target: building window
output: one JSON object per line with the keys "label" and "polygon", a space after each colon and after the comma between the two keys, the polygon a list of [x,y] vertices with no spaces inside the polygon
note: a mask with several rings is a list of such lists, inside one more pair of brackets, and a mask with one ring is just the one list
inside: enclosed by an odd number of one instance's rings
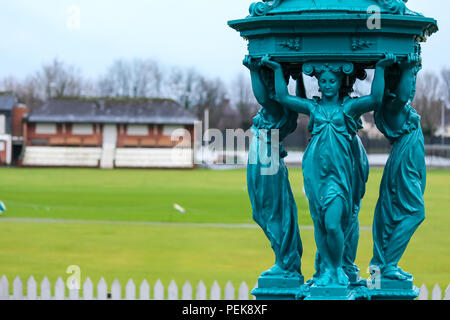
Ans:
{"label": "building window", "polygon": [[57,129],[56,124],[52,123],[37,123],[36,126],[36,133],[39,134],[55,134],[57,133]]}
{"label": "building window", "polygon": [[168,136],[171,137],[175,130],[181,129],[185,129],[178,126],[170,125],[165,125],[163,128],[163,136]]}
{"label": "building window", "polygon": [[73,124],[72,127],[72,134],[75,135],[90,135],[94,134],[94,131],[93,124]]}
{"label": "building window", "polygon": [[4,141],[0,141],[0,152],[5,151],[5,142]]}
{"label": "building window", "polygon": [[127,135],[132,136],[147,136],[149,133],[148,126],[146,125],[128,125],[127,128]]}

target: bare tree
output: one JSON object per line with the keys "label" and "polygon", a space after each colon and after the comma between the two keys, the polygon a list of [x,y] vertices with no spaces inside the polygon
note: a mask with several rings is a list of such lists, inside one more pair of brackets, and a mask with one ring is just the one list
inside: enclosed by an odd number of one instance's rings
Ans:
{"label": "bare tree", "polygon": [[135,98],[140,97],[159,97],[161,94],[161,90],[163,79],[163,74],[157,62],[149,59],[145,60],[139,59],[135,59],[130,61],[124,60],[117,60],[110,66],[105,76],[101,77],[98,83],[98,87],[99,95],[109,97],[131,97]]}
{"label": "bare tree", "polygon": [[230,102],[228,98],[228,89],[221,79],[210,79],[201,74],[194,69],[186,69],[174,67],[165,79],[165,82],[163,95],[172,99],[178,102],[187,109],[196,114],[198,118],[203,120],[206,108],[209,110],[210,122],[210,126],[221,130],[229,128],[236,128],[240,127],[240,117],[239,113],[236,109]]}
{"label": "bare tree", "polygon": [[80,71],[76,67],[67,65],[55,58],[52,62],[45,64],[33,75],[29,76],[22,80],[12,77],[6,77],[0,82],[3,90],[14,92],[18,97],[20,102],[24,103],[31,108],[39,104],[48,99],[69,96],[80,96],[87,89],[86,84],[81,75]]}
{"label": "bare tree", "polygon": [[135,59],[135,60],[131,62],[131,85],[133,97],[159,97],[161,93],[161,88],[162,84],[163,74],[157,62],[148,59],[146,60]]}
{"label": "bare tree", "polygon": [[192,109],[197,103],[199,95],[199,88],[202,76],[195,69],[191,68],[185,69],[177,67],[173,67],[168,73],[168,75],[165,79],[164,84],[164,89],[162,93],[163,96],[170,98],[180,103],[184,108],[188,109]]}
{"label": "bare tree", "polygon": [[85,79],[84,79],[82,83],[82,87],[81,91],[80,96],[85,97],[93,97],[100,96],[99,93],[98,82],[97,80]]}
{"label": "bare tree", "polygon": [[28,77],[23,80],[19,80],[11,76],[2,79],[0,86],[2,91],[7,91],[12,92],[19,98],[19,102],[23,103],[32,108],[42,103],[42,101],[36,81],[33,77]]}
{"label": "bare tree", "polygon": [[39,91],[40,98],[45,99],[69,96],[78,96],[81,94],[83,86],[83,80],[80,71],[76,67],[67,65],[55,58],[51,63],[44,64],[41,70],[37,72],[33,78],[34,83]]}
{"label": "bare tree", "polygon": [[242,73],[239,73],[236,77],[231,86],[231,94],[234,99],[233,102],[238,112],[240,119],[238,126],[245,130],[249,129],[252,124],[252,119],[256,113],[258,109],[258,103],[254,97],[253,92],[251,86],[251,82],[250,78]]}
{"label": "bare tree", "polygon": [[442,98],[442,88],[440,84],[440,80],[438,75],[432,72],[426,72],[419,75],[417,79],[416,94],[413,105],[422,118],[421,122],[423,131],[426,136],[433,136],[440,125],[441,113],[443,101]]}
{"label": "bare tree", "polygon": [[196,91],[194,97],[193,95],[194,101],[193,110],[200,119],[204,118],[203,117],[204,111],[208,108],[210,111],[210,117],[211,115],[210,123],[211,127],[218,127],[218,123],[223,115],[224,111],[224,106],[228,103],[227,94],[227,89],[223,82],[219,79],[212,80],[204,77],[198,78],[198,84],[196,87]]}
{"label": "bare tree", "polygon": [[[236,124],[236,111],[230,106],[230,102],[227,98],[228,94],[228,89],[221,79],[211,79],[204,76],[192,68],[183,68],[173,67],[168,73],[164,80],[164,89],[162,93],[164,97],[170,98],[180,103],[185,108],[196,114],[199,119],[203,119],[205,110],[208,109],[210,116],[210,126],[219,129],[232,122]],[[232,118],[235,120],[230,120]]]}
{"label": "bare tree", "polygon": [[444,68],[441,72],[441,76],[443,81],[443,95],[448,107],[448,105],[450,102],[450,68],[446,67],[448,68]]}
{"label": "bare tree", "polygon": [[442,88],[444,103],[442,107],[441,121],[442,135],[442,144],[446,143],[445,142],[445,137],[447,133],[446,130],[447,126],[450,125],[447,121],[448,116],[449,112],[448,108],[450,107],[450,68],[444,68],[441,72],[441,77],[443,81]]}
{"label": "bare tree", "polygon": [[125,61],[121,60],[116,60],[113,64],[108,70],[106,76],[100,79],[99,85],[100,91],[100,95],[110,97],[116,96],[117,97],[130,96],[130,87],[131,87],[129,79],[131,77],[129,68]]}

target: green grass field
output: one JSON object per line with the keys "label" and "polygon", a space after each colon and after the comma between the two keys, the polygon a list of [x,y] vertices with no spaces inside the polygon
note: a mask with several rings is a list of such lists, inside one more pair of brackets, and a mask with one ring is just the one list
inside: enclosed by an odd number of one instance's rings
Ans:
{"label": "green grass field", "polygon": [[[0,219],[0,275],[4,274],[11,280],[17,275],[24,279],[32,275],[39,281],[46,275],[53,282],[58,277],[67,278],[66,269],[69,265],[80,265],[83,278],[89,277],[96,282],[103,276],[110,285],[116,277],[124,284],[130,277],[137,282],[147,279],[151,285],[159,278],[166,286],[173,278],[179,285],[188,279],[193,285],[202,279],[209,287],[215,279],[223,286],[230,279],[237,287],[243,280],[253,287],[259,274],[273,264],[274,258],[269,243],[258,228],[227,228],[226,224],[252,224],[250,203],[247,195],[245,170],[221,171],[118,170],[109,171],[82,169],[0,169],[0,199],[7,205],[7,211]],[[450,171],[430,171],[426,196],[427,219],[415,235],[401,263],[402,267],[415,275],[417,285],[424,283],[430,288],[438,282],[445,289],[450,282]],[[290,170],[291,180],[299,210],[299,219],[304,246],[303,273],[307,279],[313,275],[315,246],[306,199],[302,191],[301,170]],[[362,226],[371,226],[382,170],[372,170],[360,217]],[[364,229],[361,233],[358,262],[365,277],[372,250],[371,230]],[[182,215],[173,208],[175,202],[187,210]],[[160,226],[146,222],[164,222]],[[54,221],[32,219],[59,219]]]}

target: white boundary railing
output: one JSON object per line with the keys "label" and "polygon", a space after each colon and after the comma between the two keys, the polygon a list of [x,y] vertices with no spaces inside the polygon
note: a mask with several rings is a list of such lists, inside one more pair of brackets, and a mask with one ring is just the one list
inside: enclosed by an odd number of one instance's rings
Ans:
{"label": "white boundary railing", "polygon": [[[439,285],[437,283],[432,290],[431,293],[431,300],[450,300],[450,285],[448,286],[447,287],[444,293],[442,293],[442,291]],[[430,300],[428,288],[424,285],[422,285],[418,299],[419,300]]]}
{"label": "white boundary railing", "polygon": [[[82,286],[78,289],[69,290],[62,278],[58,278],[53,288],[50,282],[46,276],[41,283],[39,293],[36,281],[32,275],[24,285],[21,279],[17,275],[12,284],[12,296],[9,282],[4,275],[0,281],[0,300],[104,300],[176,300],[219,300],[223,299],[228,300],[245,300],[254,299],[246,283],[242,282],[237,291],[231,282],[226,283],[223,291],[216,280],[208,291],[203,281],[199,282],[194,290],[189,281],[186,281],[180,290],[175,281],[171,281],[166,291],[160,280],[157,280],[152,288],[145,279],[138,288],[132,279],[129,280],[123,289],[119,281],[115,279],[108,291],[108,286],[105,280],[101,278],[96,287],[95,295],[94,292],[94,284],[88,277]],[[450,284],[443,293],[438,283],[431,291],[431,297],[428,289],[424,284],[420,289],[420,293],[418,300],[450,300]]]}
{"label": "white boundary railing", "polygon": [[10,295],[10,284],[5,275],[0,279],[0,300],[63,300],[67,299],[72,300],[105,300],[109,299],[114,300],[180,300],[218,300],[222,299],[229,300],[249,300],[251,296],[249,288],[245,282],[242,282],[237,291],[234,287],[231,282],[227,283],[223,291],[216,280],[208,291],[203,281],[199,282],[194,290],[189,281],[185,282],[180,291],[175,281],[171,281],[166,291],[160,280],[157,280],[152,288],[145,279],[138,288],[132,279],[129,280],[123,289],[119,281],[115,279],[108,291],[108,286],[105,280],[101,278],[96,287],[96,291],[94,295],[94,284],[88,277],[80,288],[69,290],[62,278],[58,278],[53,288],[47,277],[42,280],[39,293],[36,281],[32,275],[24,285],[21,279],[17,275],[12,284],[12,295]]}

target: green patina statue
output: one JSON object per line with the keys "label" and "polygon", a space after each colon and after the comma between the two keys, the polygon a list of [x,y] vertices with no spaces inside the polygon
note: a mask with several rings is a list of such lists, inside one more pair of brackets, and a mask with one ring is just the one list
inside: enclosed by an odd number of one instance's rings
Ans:
{"label": "green patina statue", "polygon": [[[248,57],[244,60],[244,64],[250,70],[251,74],[253,92],[258,102],[262,107],[254,119],[252,130],[254,134],[249,153],[249,163],[247,172],[248,188],[253,210],[253,217],[263,230],[270,241],[276,257],[275,265],[269,270],[263,273],[263,277],[280,277],[296,279],[303,284],[303,278],[301,272],[302,245],[297,220],[297,207],[292,193],[287,170],[283,160],[287,155],[282,145],[282,140],[297,129],[297,122],[298,114],[283,107],[274,98],[274,81],[270,77],[270,70],[264,70],[260,64]],[[273,130],[279,130],[277,141],[273,141]],[[274,172],[268,168],[275,162],[279,163]]]}
{"label": "green patina statue", "polygon": [[[423,196],[426,180],[424,144],[419,117],[410,104],[414,96],[416,75],[420,67],[420,43],[438,30],[436,21],[408,9],[403,0],[274,0],[254,3],[250,7],[250,17],[229,22],[248,42],[249,55],[243,62],[250,69],[254,93],[262,108],[254,120],[253,130],[255,134],[249,153],[248,186],[255,221],[259,224],[270,241],[275,254],[275,266],[262,274],[253,293],[259,299],[415,299],[419,288],[414,287],[412,275],[402,270],[398,264],[412,236],[425,217]],[[374,250],[371,265],[372,279],[362,280],[355,262],[359,238],[359,213],[369,173],[369,166],[366,153],[357,133],[361,128],[360,115],[374,110],[376,126],[391,142],[393,147],[385,169],[373,225]],[[286,155],[281,142],[296,129],[296,121],[299,113],[310,116],[309,129],[312,137],[303,158],[304,185],[314,226],[317,250],[316,259],[316,271],[312,279],[303,284],[301,269],[302,246],[297,218],[297,210],[283,159]],[[375,69],[375,76],[370,95],[356,98],[351,95],[356,79],[364,79],[367,69]],[[322,96],[307,100],[303,82],[303,75],[316,77]],[[297,95],[290,95],[287,86],[291,77],[297,81]],[[276,170],[268,170],[267,163],[277,163]]]}
{"label": "green patina statue", "polygon": [[402,270],[398,264],[413,234],[425,218],[425,209],[423,197],[426,185],[426,172],[424,139],[420,124],[420,117],[410,105],[414,97],[416,75],[419,69],[419,57],[411,54],[408,59],[387,75],[387,90],[382,106],[375,111],[375,121],[378,128],[392,144],[392,149],[385,168],[380,188],[380,195],[375,212],[373,228],[374,254],[371,264],[372,271],[379,270],[383,278],[395,280],[405,280],[412,279],[412,275]]}
{"label": "green patina statue", "polygon": [[[274,70],[275,76],[276,99],[282,106],[298,113],[307,114],[310,118],[309,128],[312,138],[303,156],[303,170],[305,190],[310,204],[310,210],[314,222],[316,243],[320,261],[314,282],[318,286],[336,285],[349,286],[349,280],[343,268],[344,246],[345,233],[353,213],[355,205],[359,206],[361,199],[356,199],[356,203],[353,195],[361,193],[354,190],[354,176],[355,158],[352,147],[352,142],[358,130],[358,120],[362,114],[377,109],[382,103],[385,87],[385,78],[384,69],[395,62],[395,57],[390,53],[386,58],[378,62],[372,88],[372,94],[368,96],[354,99],[342,94],[345,71],[350,72],[346,65],[332,64],[315,64],[313,74],[317,78],[322,98],[317,98],[313,100],[291,96],[289,94],[281,65],[268,59],[268,57],[263,58],[262,63]],[[303,68],[308,69],[310,65]]]}

